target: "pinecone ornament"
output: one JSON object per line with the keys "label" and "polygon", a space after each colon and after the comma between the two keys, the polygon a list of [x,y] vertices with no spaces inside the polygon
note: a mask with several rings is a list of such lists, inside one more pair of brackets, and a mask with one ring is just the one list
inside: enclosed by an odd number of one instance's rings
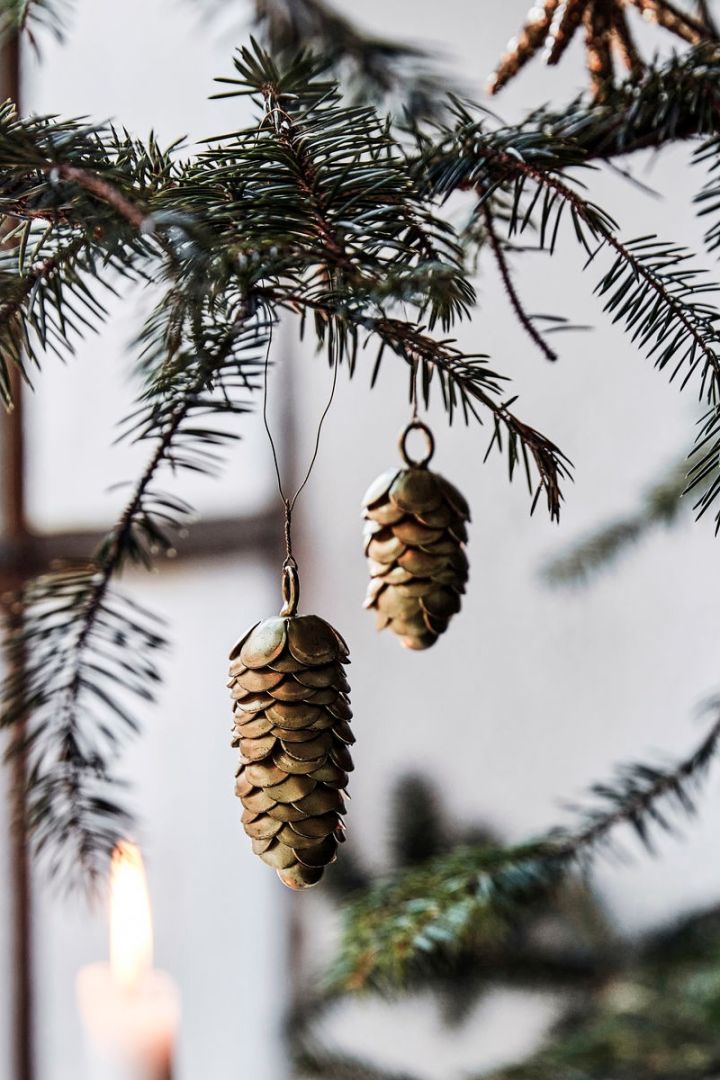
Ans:
{"label": "pinecone ornament", "polygon": [[[386,471],[368,488],[363,501],[366,522],[364,531],[365,549],[371,578],[364,606],[375,610],[377,629],[389,628],[400,637],[404,647],[418,650],[432,646],[447,627],[451,617],[459,611],[468,576],[469,566],[465,551],[470,514],[467,502],[453,485],[427,467],[434,452],[433,434],[421,421],[413,420],[400,437],[400,449],[407,467]],[[407,437],[413,429],[424,433],[428,445],[426,456],[420,461],[410,460],[406,447]]]}
{"label": "pinecone ornament", "polygon": [[233,746],[240,747],[241,763],[237,773],[236,792],[244,807],[242,821],[256,854],[277,872],[283,884],[293,889],[302,889],[318,883],[326,866],[335,860],[337,845],[344,840],[344,791],[353,765],[348,747],[355,741],[349,723],[352,716],[344,667],[349,661],[347,644],[328,622],[314,615],[296,615],[299,590],[296,566],[286,564],[283,577],[284,606],[279,615],[257,623],[239,641],[230,654],[230,684],[234,705]]}

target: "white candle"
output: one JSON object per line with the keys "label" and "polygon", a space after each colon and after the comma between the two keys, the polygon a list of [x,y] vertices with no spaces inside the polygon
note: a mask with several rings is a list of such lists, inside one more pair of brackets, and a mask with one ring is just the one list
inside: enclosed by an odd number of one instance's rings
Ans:
{"label": "white candle", "polygon": [[153,940],[151,910],[141,853],[135,845],[122,844],[112,858],[110,888],[110,962],[90,965],[80,970],[77,979],[77,994],[80,1013],[89,1038],[104,1065],[104,1076],[122,1076],[128,1080],[167,1080],[171,1077],[174,1046],[180,1010],[178,989],[170,976],[153,968]]}

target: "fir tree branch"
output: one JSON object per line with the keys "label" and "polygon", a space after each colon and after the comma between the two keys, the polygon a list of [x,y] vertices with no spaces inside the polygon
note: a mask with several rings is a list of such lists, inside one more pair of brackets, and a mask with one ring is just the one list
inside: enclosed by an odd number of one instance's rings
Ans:
{"label": "fir tree branch", "polygon": [[[694,371],[698,352],[704,360],[702,383],[720,382],[720,359],[718,355],[718,336],[714,324],[718,317],[714,310],[694,297],[716,291],[712,282],[697,284],[698,270],[678,271],[678,267],[690,257],[684,249],[661,244],[649,236],[625,243],[618,238],[612,220],[556,174],[495,145],[492,138],[478,148],[480,156],[497,166],[515,179],[513,211],[508,232],[524,231],[530,221],[530,211],[520,211],[525,181],[529,180],[551,196],[543,203],[538,245],[553,252],[562,211],[554,212],[552,196],[556,196],[569,208],[577,239],[593,261],[604,245],[615,251],[617,258],[611,269],[601,280],[596,290],[600,295],[611,293],[604,310],[612,312],[619,308],[614,321],[622,320],[653,356],[660,349],[654,363],[661,370],[673,360],[683,345],[685,350],[673,371],[672,378],[684,363]],[[487,194],[481,182],[474,177],[457,186],[476,188],[484,202]],[[655,303],[649,302],[639,288],[629,299],[627,294],[634,281],[655,297]],[[439,188],[445,194],[448,188],[440,180]],[[503,182],[497,175],[491,178],[493,183]]]}
{"label": "fir tree branch", "polygon": [[59,41],[63,39],[68,15],[72,5],[71,0],[0,0],[0,45],[16,34],[25,34],[32,45],[37,51],[38,45],[37,32],[48,32]]}
{"label": "fir tree branch", "polygon": [[[279,68],[256,47],[242,50],[235,63],[239,78],[221,81],[236,88],[227,93],[250,93],[263,102],[265,118],[259,129],[265,140],[259,145],[256,132],[247,151],[255,173],[262,168],[266,178],[282,184],[297,227],[306,232],[311,264],[297,265],[284,303],[299,310],[314,309],[319,338],[331,329],[340,348],[340,358],[348,354],[351,374],[356,363],[358,330],[366,330],[381,341],[372,382],[377,375],[385,346],[409,363],[414,386],[416,379],[427,405],[432,381],[437,380],[450,420],[459,405],[465,417],[477,416],[477,403],[491,412],[495,431],[489,448],[507,449],[510,478],[519,464],[524,467],[535,507],[539,495],[544,492],[551,519],[559,516],[562,480],[569,478],[569,463],[557,447],[510,412],[509,403],[496,401],[501,378],[484,366],[483,357],[465,357],[448,341],[435,342],[416,322],[391,317],[386,308],[394,301],[415,302],[420,317],[428,310],[430,328],[438,319],[445,327],[467,310],[475,295],[463,286],[464,272],[454,235],[408,196],[405,175],[400,172],[396,146],[369,110],[337,110],[334,92],[316,81],[323,68],[304,60],[287,71]],[[220,149],[208,152],[216,182],[227,159],[232,161],[234,177],[249,136],[244,133],[223,138]],[[382,247],[366,239],[375,220],[374,236],[385,238]],[[354,136],[350,145],[340,121],[353,124]],[[343,131],[335,152],[333,142],[337,130]],[[292,263],[286,257],[285,274]]]}
{"label": "fir tree branch", "polygon": [[311,49],[324,56],[356,101],[368,101],[418,117],[434,116],[443,111],[448,90],[457,85],[448,72],[433,70],[426,52],[404,42],[385,39],[366,33],[324,0],[254,0],[257,29],[268,50],[275,55],[295,55],[303,49]]}
{"label": "fir tree branch", "polygon": [[64,179],[76,184],[93,195],[112,208],[132,226],[137,230],[141,232],[145,230],[149,220],[145,212],[129,199],[118,189],[101,176],[82,168],[65,163],[47,163],[44,170],[49,173],[55,173],[59,179]]}
{"label": "fir tree branch", "polygon": [[[585,198],[552,163],[562,151],[566,166],[579,163],[575,148],[548,144],[548,138],[507,129],[488,131],[484,117],[476,122],[463,104],[456,104],[457,126],[453,129],[441,128],[442,138],[434,143],[421,139],[418,169],[432,193],[446,198],[454,190],[472,190],[479,195],[478,213],[497,190],[506,191],[511,199],[509,234],[522,233],[536,219],[539,247],[554,252],[564,211],[568,210],[576,240],[587,253],[589,266],[605,248],[614,253],[614,261],[600,279],[595,291],[605,297],[604,310],[614,316],[654,361],[659,370],[669,369],[671,382],[681,373],[681,388],[698,372],[700,391],[712,408],[696,444],[690,487],[703,483],[700,506],[703,513],[720,493],[720,427],[714,420],[716,403],[720,398],[720,337],[717,311],[707,301],[718,289],[709,277],[689,264],[690,254],[683,248],[661,243],[651,236],[623,242],[617,235],[615,222],[603,211]],[[720,529],[720,511],[715,522]]]}
{"label": "fir tree branch", "polygon": [[629,826],[646,848],[652,852],[653,830],[672,831],[671,813],[693,814],[697,791],[720,747],[720,699],[709,704],[713,718],[707,734],[690,755],[669,768],[638,764],[621,767],[612,782],[594,785],[590,792],[596,802],[579,812],[576,826],[553,829],[541,838],[510,848],[464,847],[420,867],[381,881],[347,908],[341,949],[329,976],[331,990],[355,991],[370,988],[387,989],[401,985],[436,959],[465,946],[479,928],[501,934],[508,915],[531,896],[553,889],[575,866],[588,867],[594,857],[612,846],[612,833],[621,825]]}
{"label": "fir tree branch", "polygon": [[[563,484],[572,479],[572,462],[551,440],[519,418],[510,408],[516,399],[496,400],[504,377],[485,367],[485,356],[469,356],[457,350],[450,341],[437,341],[425,334],[421,328],[400,320],[374,317],[342,303],[338,307],[315,304],[297,293],[282,295],[266,289],[262,293],[267,297],[274,295],[277,302],[294,310],[310,309],[318,313],[332,314],[339,329],[341,340],[354,357],[357,350],[357,333],[364,329],[381,340],[371,382],[376,380],[385,348],[389,348],[409,364],[411,377],[411,399],[418,387],[418,395],[428,407],[433,382],[438,381],[444,406],[451,420],[458,408],[467,422],[471,416],[482,422],[477,404],[490,411],[494,431],[485,454],[486,460],[495,449],[507,456],[508,472],[511,482],[518,468],[523,471],[532,497],[531,514],[543,494],[551,520],[558,521],[563,499]],[[350,346],[344,329],[345,325],[349,326]],[[322,335],[325,329],[321,323],[317,331]]]}
{"label": "fir tree branch", "polygon": [[709,42],[673,56],[665,62],[649,66],[639,78],[630,77],[618,86],[608,88],[607,96],[602,103],[588,103],[579,97],[560,110],[546,106],[530,114],[518,130],[518,134],[532,131],[536,134],[571,142],[587,161],[608,159],[648,149],[658,149],[677,142],[716,134],[720,126],[720,52],[717,43]]}
{"label": "fir tree branch", "polygon": [[[0,251],[0,395],[6,408],[13,408],[10,365],[14,364],[27,379],[26,364],[28,359],[35,359],[35,353],[26,328],[32,327],[43,349],[49,346],[52,334],[59,333],[67,348],[71,347],[67,332],[69,328],[66,320],[54,321],[49,325],[45,304],[46,288],[55,298],[62,297],[61,277],[68,276],[66,266],[74,264],[85,246],[84,237],[75,237],[49,255],[34,263],[20,275],[7,272],[4,267],[13,259],[11,238],[6,239],[4,251]],[[94,313],[101,314],[103,310],[85,293],[84,306],[93,308]]]}
{"label": "fir tree branch", "polygon": [[119,784],[111,769],[123,744],[121,731],[134,732],[136,724],[123,699],[129,695],[152,700],[152,685],[159,677],[154,665],[140,658],[165,643],[150,623],[148,614],[110,591],[113,580],[126,562],[149,565],[157,551],[170,552],[174,535],[188,519],[190,508],[182,501],[154,490],[153,484],[161,465],[205,471],[214,463],[214,453],[196,447],[191,455],[185,442],[215,447],[228,434],[199,426],[196,418],[215,411],[223,415],[246,412],[247,406],[232,397],[237,382],[244,389],[261,366],[259,353],[265,341],[265,324],[240,309],[229,324],[221,349],[201,352],[194,366],[185,358],[182,376],[162,372],[149,384],[140,414],[133,417],[128,432],[136,439],[158,441],[119,520],[101,544],[92,562],[85,567],[62,569],[29,585],[13,613],[21,619],[22,633],[8,635],[8,676],[4,689],[3,725],[24,725],[29,733],[24,745],[31,762],[28,791],[28,819],[37,854],[48,861],[51,872],[74,885],[79,880],[91,885],[104,875],[113,846],[132,828],[131,814],[108,795]]}

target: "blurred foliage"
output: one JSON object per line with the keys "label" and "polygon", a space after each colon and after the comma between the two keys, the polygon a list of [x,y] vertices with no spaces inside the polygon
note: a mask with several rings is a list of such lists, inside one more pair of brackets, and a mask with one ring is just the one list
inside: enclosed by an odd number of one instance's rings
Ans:
{"label": "blurred foliage", "polygon": [[[451,1040],[453,1031],[471,1022],[483,997],[500,986],[552,992],[561,1007],[561,1017],[535,1055],[512,1068],[471,1074],[479,1080],[713,1080],[720,1068],[720,908],[687,917],[634,943],[620,937],[592,890],[576,879],[538,891],[527,904],[513,911],[499,935],[493,925],[478,923],[473,936],[461,949],[434,955],[432,963],[417,968],[402,993],[433,993]],[[497,849],[499,836],[484,827],[462,827],[451,821],[434,786],[422,776],[409,776],[398,782],[393,794],[388,853],[393,870],[424,867],[446,850],[463,844]],[[320,993],[304,995],[289,1024],[292,1053],[300,1080],[418,1080],[413,1072],[384,1069],[377,1053],[369,1052],[367,1060],[344,1055],[340,1046],[326,1046],[318,1033],[323,1021],[348,999],[349,991],[336,985]],[[327,877],[335,902],[342,905],[368,887],[374,877],[351,846],[349,857],[332,867]],[[477,1025],[478,1050],[482,1047],[483,1026]]]}
{"label": "blurred foliage", "polygon": [[614,567],[619,560],[658,530],[675,525],[684,511],[690,509],[690,500],[686,498],[688,481],[688,464],[684,462],[672,468],[644,493],[638,506],[627,514],[604,524],[572,544],[548,561],[542,569],[543,576],[548,583],[555,586],[582,585],[589,583],[602,571]]}
{"label": "blurred foliage", "polygon": [[457,956],[477,940],[477,934],[504,939],[514,922],[541,896],[554,892],[579,869],[586,870],[597,855],[618,854],[618,830],[624,826],[648,852],[654,853],[656,836],[673,832],[678,817],[694,814],[699,792],[720,747],[720,698],[705,706],[711,722],[703,738],[687,756],[674,763],[629,762],[617,768],[611,779],[591,785],[587,801],[573,808],[574,821],[519,844],[504,846],[486,842],[468,843],[456,835],[443,851],[417,864],[396,869],[369,884],[345,905],[342,939],[330,973],[330,987],[352,992],[369,989],[393,991],[416,984],[438,963]]}
{"label": "blurred foliage", "polygon": [[[597,980],[618,948],[601,907],[578,880],[536,889],[521,909],[506,912],[504,917],[475,922],[472,933],[451,948],[437,950],[411,972],[403,991],[433,993],[446,1024],[455,1029],[466,1023],[482,998],[500,981],[513,986],[537,989],[549,986],[559,989],[582,987]],[[392,794],[387,851],[391,872],[422,871],[447,851],[470,850],[498,851],[499,839],[495,831],[483,826],[462,826],[450,818],[434,785],[418,774],[400,779]],[[369,1062],[347,1059],[323,1046],[317,1037],[317,1025],[356,989],[335,979],[314,992],[303,993],[289,1024],[291,1044],[300,1075],[307,1078],[340,1077],[350,1080],[400,1080],[399,1076],[379,1070]],[[342,858],[327,871],[327,892],[340,907],[355,900],[373,884],[374,876],[350,842]],[[365,988],[374,992],[378,987],[371,983]]]}
{"label": "blurred foliage", "polygon": [[674,928],[653,936],[641,946],[637,956],[608,975],[596,989],[579,1002],[569,1002],[566,1016],[537,1055],[516,1067],[484,1075],[496,1080],[712,1080],[720,1075],[720,908],[683,920]]}

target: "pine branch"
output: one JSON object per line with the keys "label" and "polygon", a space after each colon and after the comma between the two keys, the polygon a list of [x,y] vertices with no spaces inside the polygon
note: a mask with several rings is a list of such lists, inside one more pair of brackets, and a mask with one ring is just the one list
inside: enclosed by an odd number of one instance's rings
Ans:
{"label": "pine branch", "polygon": [[98,284],[113,293],[118,281],[142,279],[149,261],[167,251],[175,223],[168,218],[156,230],[155,221],[140,205],[156,199],[165,186],[175,181],[169,151],[162,151],[152,137],[147,146],[112,131],[44,118],[18,119],[11,104],[0,108],[0,214],[4,215],[0,256],[0,389],[6,405],[10,406],[9,365],[16,365],[28,380],[30,366],[39,367],[43,353],[49,350],[62,356],[73,352],[75,340],[104,320],[106,312],[96,295]]}
{"label": "pine branch", "polygon": [[[681,389],[696,373],[699,377],[699,391],[714,411],[720,396],[720,336],[717,311],[708,301],[718,288],[705,273],[691,266],[688,250],[647,237],[622,242],[617,235],[615,221],[583,196],[554,163],[563,156],[565,168],[582,162],[575,148],[512,129],[488,131],[484,117],[476,122],[464,106],[456,104],[457,126],[435,143],[423,140],[418,168],[432,193],[446,198],[454,190],[473,190],[479,197],[478,214],[498,189],[511,197],[509,235],[520,234],[534,224],[540,248],[554,253],[564,212],[568,212],[576,240],[588,255],[586,266],[593,264],[604,249],[614,253],[614,260],[594,289],[604,300],[604,310],[620,322],[660,370],[669,370],[671,381],[681,374]],[[700,504],[703,513],[720,492],[720,431],[710,414],[697,442],[690,486],[705,485]],[[720,511],[716,520],[720,529]]]}
{"label": "pine branch", "polygon": [[716,134],[720,126],[720,51],[716,43],[705,43],[679,55],[673,55],[668,61],[647,67],[639,78],[632,77],[615,87],[609,87],[604,102],[591,104],[578,97],[561,110],[545,107],[530,114],[518,130],[570,142],[585,156],[585,160],[603,160],[634,153],[644,149],[657,149],[681,141]]}
{"label": "pine branch", "polygon": [[[504,377],[485,367],[485,356],[469,356],[456,349],[452,342],[435,340],[411,323],[384,318],[375,318],[342,304],[337,310],[321,306],[320,310],[334,314],[344,347],[348,350],[348,327],[351,340],[349,348],[353,358],[357,350],[357,332],[363,328],[381,340],[372,377],[373,386],[378,376],[384,351],[387,347],[404,359],[410,368],[411,400],[416,396],[428,407],[433,383],[438,382],[443,403],[451,421],[458,408],[466,422],[472,417],[482,422],[477,406],[487,409],[492,417],[493,433],[485,454],[485,461],[495,449],[506,455],[510,482],[518,469],[524,473],[531,497],[531,514],[543,494],[551,520],[558,521],[563,499],[562,485],[572,479],[572,463],[552,441],[523,421],[510,408],[516,398],[501,401],[492,396],[499,393]],[[294,293],[281,301],[295,309],[319,309]],[[317,328],[322,340],[324,326],[321,322]]]}
{"label": "pine branch", "polygon": [[720,136],[705,141],[695,152],[693,156],[694,163],[702,165],[709,165],[708,169],[709,175],[705,184],[694,200],[698,208],[698,217],[716,216],[716,220],[712,220],[704,235],[705,248],[710,252],[716,252],[720,246]]}
{"label": "pine branch", "polygon": [[[484,357],[466,357],[449,342],[432,340],[418,322],[390,317],[390,304],[416,305],[419,319],[427,313],[430,329],[438,320],[445,328],[467,311],[475,296],[466,280],[460,249],[451,230],[434,216],[410,193],[404,163],[388,129],[380,127],[371,109],[338,109],[336,90],[317,80],[324,67],[302,55],[289,69],[280,68],[257,47],[241,51],[235,63],[239,78],[220,80],[233,87],[228,94],[252,94],[263,106],[266,114],[259,133],[236,133],[223,137],[206,156],[212,167],[213,182],[222,184],[230,161],[235,185],[245,159],[252,170],[253,214],[264,212],[257,176],[263,176],[267,193],[275,184],[283,187],[286,214],[292,213],[295,233],[307,237],[301,262],[294,251],[276,252],[286,276],[293,275],[283,303],[300,311],[313,310],[318,338],[332,331],[341,359],[347,355],[352,375],[357,355],[359,331],[365,330],[380,340],[373,380],[377,377],[384,350],[389,348],[408,363],[427,405],[433,380],[439,385],[450,420],[459,406],[466,419],[478,415],[477,404],[491,412],[494,432],[489,449],[506,450],[511,479],[518,466],[524,467],[534,504],[543,492],[552,519],[559,517],[562,480],[569,478],[569,463],[557,447],[510,412],[509,403],[496,400],[501,378],[484,366]],[[276,303],[283,291],[272,287]],[[353,131],[352,142],[346,137],[349,125]]]}
{"label": "pine branch", "polygon": [[462,847],[423,866],[381,882],[347,908],[341,949],[330,974],[330,987],[336,990],[355,991],[367,988],[388,989],[405,983],[440,955],[463,948],[477,931],[501,934],[509,914],[533,896],[551,891],[575,866],[587,867],[595,856],[612,848],[612,833],[621,825],[629,826],[647,850],[652,851],[653,830],[673,831],[672,815],[694,813],[697,791],[720,747],[720,699],[709,703],[714,720],[702,742],[689,756],[670,768],[636,764],[621,767],[613,781],[596,785],[590,790],[595,802],[579,812],[576,826],[553,829],[543,837],[508,849]]}
{"label": "pine branch", "polygon": [[79,879],[90,885],[102,877],[115,844],[133,827],[130,813],[108,795],[119,783],[111,770],[124,742],[121,734],[136,731],[136,723],[124,700],[128,695],[152,700],[152,684],[159,679],[156,667],[142,658],[165,643],[143,611],[112,592],[112,581],[127,562],[149,566],[157,552],[168,552],[191,511],[185,502],[157,491],[153,486],[160,467],[209,471],[216,461],[215,449],[229,434],[197,423],[206,413],[242,414],[248,407],[235,397],[236,389],[246,389],[262,366],[260,352],[266,340],[266,324],[237,311],[220,345],[212,354],[205,349],[193,362],[186,356],[178,371],[156,373],[149,383],[140,411],[132,417],[126,433],[136,440],[156,440],[155,448],[120,518],[87,567],[62,569],[31,584],[17,603],[22,632],[8,635],[8,679],[4,688],[3,725],[27,725],[26,747],[31,761],[28,790],[28,819],[37,854],[47,859],[51,872],[74,885]]}
{"label": "pine branch", "polygon": [[153,654],[164,647],[164,639],[149,614],[119,594],[110,593],[103,569],[92,563],[66,566],[27,585],[12,611],[21,629],[7,638],[6,651],[9,675],[3,688],[3,726],[25,732],[13,741],[13,751],[24,750],[29,764],[26,819],[38,857],[45,861],[51,874],[69,882],[81,878],[92,888],[101,878],[115,844],[129,833],[132,820],[114,792],[120,784],[107,768],[136,726],[127,704],[134,697],[153,701],[153,688],[159,677]]}
{"label": "pine branch", "polygon": [[256,27],[270,54],[294,56],[303,49],[311,49],[324,56],[356,101],[367,101],[417,117],[434,116],[443,111],[446,93],[456,84],[448,72],[434,71],[425,51],[406,43],[382,38],[366,33],[324,0],[255,0]]}
{"label": "pine branch", "polygon": [[72,0],[0,0],[0,45],[16,34],[25,34],[34,48],[38,51],[38,34],[46,32],[59,41],[63,40],[68,16],[72,6]]}

